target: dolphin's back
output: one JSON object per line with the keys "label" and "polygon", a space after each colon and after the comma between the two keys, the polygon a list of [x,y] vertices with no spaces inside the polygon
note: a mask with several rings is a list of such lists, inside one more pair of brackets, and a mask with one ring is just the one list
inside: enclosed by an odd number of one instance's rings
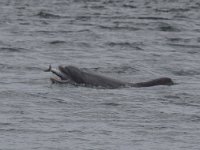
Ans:
{"label": "dolphin's back", "polygon": [[92,86],[106,87],[109,88],[116,88],[127,85],[125,84],[127,83],[118,80],[107,77],[97,74],[89,72],[84,71],[76,67],[72,66],[69,66],[65,67],[65,73],[67,73],[73,81],[74,81],[79,84],[84,84]]}

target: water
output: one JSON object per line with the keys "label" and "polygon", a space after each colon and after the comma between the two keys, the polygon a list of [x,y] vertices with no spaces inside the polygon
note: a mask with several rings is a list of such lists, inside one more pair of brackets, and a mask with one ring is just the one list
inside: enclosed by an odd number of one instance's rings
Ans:
{"label": "water", "polygon": [[[126,0],[122,1],[112,0],[93,1],[89,0],[80,1],[76,0],[67,1],[63,0],[2,0],[0,4],[0,83],[0,150],[25,150],[29,149],[54,150],[107,150],[170,150],[200,150],[200,130],[200,80],[200,4],[199,0],[151,0]],[[53,75],[43,72],[51,63],[54,68],[61,64],[73,65],[123,80],[131,82],[143,81],[164,76],[172,78],[177,84],[173,86],[162,86],[143,88],[99,89],[66,85],[51,85],[49,78]]]}

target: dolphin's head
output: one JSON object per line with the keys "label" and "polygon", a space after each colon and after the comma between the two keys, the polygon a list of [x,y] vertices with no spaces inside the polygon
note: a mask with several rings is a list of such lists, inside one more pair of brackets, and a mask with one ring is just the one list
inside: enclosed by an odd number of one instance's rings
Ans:
{"label": "dolphin's head", "polygon": [[83,73],[79,68],[72,66],[64,66],[60,65],[58,68],[61,74],[67,78],[77,83],[83,83],[83,79],[84,77]]}

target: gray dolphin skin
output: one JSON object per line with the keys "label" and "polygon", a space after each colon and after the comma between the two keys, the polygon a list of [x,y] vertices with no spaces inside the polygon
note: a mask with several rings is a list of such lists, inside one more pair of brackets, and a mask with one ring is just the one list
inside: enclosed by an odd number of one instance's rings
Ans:
{"label": "gray dolphin skin", "polygon": [[50,79],[52,82],[53,83],[70,84],[75,85],[82,85],[92,87],[111,88],[113,89],[123,87],[148,87],[160,85],[173,85],[174,83],[171,78],[165,77],[152,80],[144,82],[135,83],[131,83],[125,82],[108,77],[94,73],[84,71],[74,66],[60,66],[58,67],[58,71],[52,69],[51,64],[46,71],[47,72],[51,72],[57,76],[58,77],[50,78]]}

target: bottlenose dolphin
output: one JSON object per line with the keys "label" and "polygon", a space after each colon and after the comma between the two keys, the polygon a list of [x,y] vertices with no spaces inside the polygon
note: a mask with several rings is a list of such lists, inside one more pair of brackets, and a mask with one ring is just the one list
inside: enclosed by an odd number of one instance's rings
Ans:
{"label": "bottlenose dolphin", "polygon": [[174,83],[171,78],[165,77],[159,78],[152,80],[144,82],[134,83],[125,82],[115,79],[101,75],[94,73],[86,71],[85,71],[74,66],[59,66],[58,69],[60,71],[53,70],[51,66],[51,64],[46,71],[47,72],[51,72],[57,76],[57,78],[51,78],[49,79],[53,82],[51,83],[66,83],[74,85],[81,85],[93,87],[110,88],[114,88],[112,89],[123,87],[147,87],[159,85],[173,85]]}

